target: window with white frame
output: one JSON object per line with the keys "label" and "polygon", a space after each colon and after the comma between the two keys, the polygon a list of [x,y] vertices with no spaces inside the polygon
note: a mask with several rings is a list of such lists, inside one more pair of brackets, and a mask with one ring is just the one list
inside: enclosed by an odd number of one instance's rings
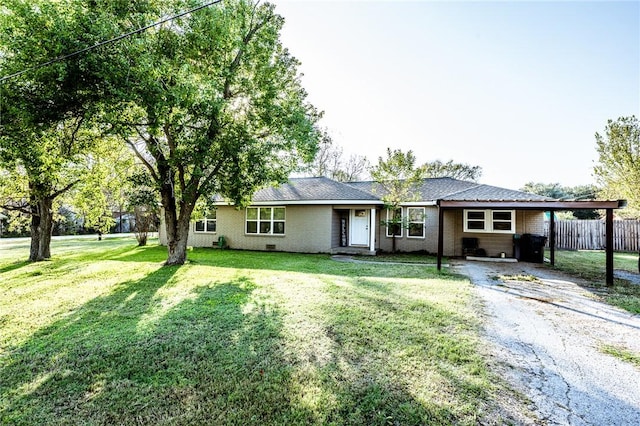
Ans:
{"label": "window with white frame", "polygon": [[515,210],[464,210],[464,232],[507,233],[515,233]]}
{"label": "window with white frame", "polygon": [[425,238],[425,207],[407,207],[407,217],[408,227],[407,236],[410,238]]}
{"label": "window with white frame", "polygon": [[271,235],[285,235],[285,207],[248,207],[246,210],[246,234]]}
{"label": "window with white frame", "polygon": [[216,216],[216,212],[215,210],[206,214],[204,218],[195,221],[194,232],[199,233],[216,233],[217,221]]}
{"label": "window with white frame", "polygon": [[389,237],[395,236],[398,237],[402,237],[402,228],[403,230],[402,221],[402,207],[394,209],[387,209],[386,214],[387,215],[386,222],[386,236]]}

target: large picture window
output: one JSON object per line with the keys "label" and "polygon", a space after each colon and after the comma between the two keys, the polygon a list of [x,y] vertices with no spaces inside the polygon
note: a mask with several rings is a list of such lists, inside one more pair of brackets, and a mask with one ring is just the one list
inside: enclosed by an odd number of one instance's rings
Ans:
{"label": "large picture window", "polygon": [[194,232],[199,233],[216,233],[217,222],[216,215],[216,210],[205,215],[205,218],[196,220],[194,228]]}
{"label": "large picture window", "polygon": [[515,233],[515,210],[464,210],[464,232],[507,233]]}
{"label": "large picture window", "polygon": [[386,214],[387,214],[386,225],[386,236],[389,237],[395,236],[398,237],[402,237],[402,208],[398,208],[396,209],[387,209]]}
{"label": "large picture window", "polygon": [[425,207],[407,207],[407,217],[408,227],[407,236],[410,238],[425,238]]}
{"label": "large picture window", "polygon": [[246,233],[249,234],[272,235],[285,235],[285,207],[248,207],[246,210]]}

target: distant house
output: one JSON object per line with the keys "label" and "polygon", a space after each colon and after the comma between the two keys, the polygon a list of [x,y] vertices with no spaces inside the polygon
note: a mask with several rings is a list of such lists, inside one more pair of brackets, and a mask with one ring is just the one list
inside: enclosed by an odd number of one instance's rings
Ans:
{"label": "distant house", "polygon": [[[224,201],[217,202],[217,208],[206,217],[198,218],[192,222],[188,244],[197,247],[212,247],[221,235],[229,246],[236,249],[315,253],[351,253],[374,254],[379,251],[391,251],[393,234],[396,239],[396,250],[405,252],[424,251],[449,256],[465,255],[465,241],[474,241],[486,256],[514,256],[514,234],[543,234],[545,203],[555,200],[533,194],[449,178],[432,178],[424,180],[419,190],[419,200],[403,204],[398,214],[404,218],[405,226],[385,226],[384,222],[394,213],[386,210],[380,197],[374,190],[376,182],[360,182],[342,183],[323,177],[290,179],[286,184],[256,191],[250,206],[240,210]],[[166,232],[161,224],[160,238],[161,244],[166,244]]]}

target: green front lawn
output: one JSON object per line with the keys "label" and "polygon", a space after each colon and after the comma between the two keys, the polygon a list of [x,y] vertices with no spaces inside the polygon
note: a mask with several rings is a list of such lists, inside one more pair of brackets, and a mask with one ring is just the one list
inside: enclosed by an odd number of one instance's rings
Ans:
{"label": "green front lawn", "polygon": [[189,254],[190,261],[182,267],[162,267],[166,248],[155,246],[137,248],[134,240],[111,239],[102,241],[55,241],[52,261],[33,264],[21,261],[27,257],[28,243],[0,244],[0,424],[347,424],[358,425],[417,424],[470,424],[499,422],[492,399],[505,388],[488,372],[479,350],[478,322],[468,280],[423,266],[351,264],[332,261],[328,256],[194,249]]}
{"label": "green front lawn", "polygon": [[[402,253],[380,253],[375,256],[359,255],[361,256],[354,256],[357,260],[378,262],[397,263],[423,264],[432,266],[437,264],[437,257],[436,255],[421,253]],[[443,258],[443,263],[448,262],[448,258]]]}
{"label": "green front lawn", "polygon": [[[585,251],[555,250],[555,264],[554,268],[585,280],[593,287],[597,288],[603,300],[608,303],[636,314],[640,314],[640,285],[632,283],[624,279],[615,278],[613,287],[605,287],[606,260],[604,251]],[[638,254],[615,252],[614,257],[614,270],[638,273]],[[545,256],[549,257],[548,250]]]}

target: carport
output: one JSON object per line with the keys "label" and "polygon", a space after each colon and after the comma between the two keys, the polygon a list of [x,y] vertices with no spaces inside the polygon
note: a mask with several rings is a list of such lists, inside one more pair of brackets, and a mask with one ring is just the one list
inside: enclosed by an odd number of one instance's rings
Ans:
{"label": "carport", "polygon": [[437,269],[441,270],[444,247],[444,214],[446,210],[467,209],[488,209],[541,210],[550,212],[549,235],[550,259],[551,265],[555,265],[555,225],[554,212],[559,211],[586,209],[606,210],[605,220],[606,244],[605,250],[606,258],[606,285],[611,286],[614,278],[613,251],[613,210],[626,207],[626,200],[605,200],[601,201],[595,200],[591,201],[585,200],[566,201],[554,200],[446,200],[439,199],[436,203],[438,207],[438,240]]}

